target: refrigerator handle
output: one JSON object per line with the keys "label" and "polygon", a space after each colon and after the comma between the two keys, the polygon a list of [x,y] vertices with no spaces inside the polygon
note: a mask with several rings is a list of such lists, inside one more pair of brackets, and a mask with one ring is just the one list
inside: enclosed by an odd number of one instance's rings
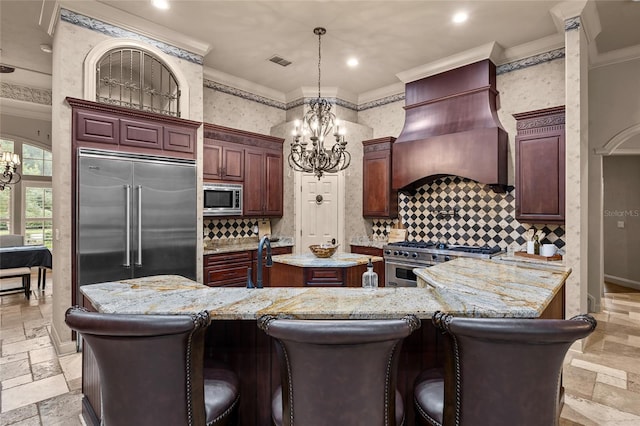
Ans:
{"label": "refrigerator handle", "polygon": [[130,260],[131,238],[130,231],[131,233],[130,226],[130,222],[131,200],[131,185],[125,185],[126,195],[126,241],[125,260],[124,267],[131,267]]}
{"label": "refrigerator handle", "polygon": [[137,255],[137,259],[136,266],[142,266],[142,200],[141,202],[142,194],[142,186],[138,184],[138,236],[137,240],[138,242]]}

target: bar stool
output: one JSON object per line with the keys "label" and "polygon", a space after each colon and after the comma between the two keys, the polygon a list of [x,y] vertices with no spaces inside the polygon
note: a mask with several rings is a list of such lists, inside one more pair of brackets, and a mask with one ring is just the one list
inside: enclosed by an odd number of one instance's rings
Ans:
{"label": "bar stool", "polygon": [[74,307],[67,310],[65,320],[67,325],[81,334],[95,356],[101,381],[102,423],[106,425],[190,425],[230,425],[235,419],[235,410],[239,396],[239,383],[236,374],[225,368],[219,367],[208,369],[203,368],[204,356],[204,332],[211,321],[208,312],[204,311],[194,315],[120,315],[89,312],[82,308]]}
{"label": "bar stool", "polygon": [[576,340],[586,337],[594,331],[597,324],[595,319],[588,315],[580,315],[568,320],[521,319],[457,318],[439,311],[432,317],[433,324],[448,337],[445,341],[447,351],[444,370],[426,370],[415,380],[414,401],[418,424],[435,426],[446,425],[464,426],[468,425],[523,426],[558,425],[560,413],[560,386],[563,361],[567,351]]}
{"label": "bar stool", "polygon": [[402,398],[396,388],[398,362],[401,345],[404,339],[421,325],[415,316],[410,315],[402,319],[388,320],[300,320],[278,319],[270,316],[260,317],[257,325],[268,335],[275,339],[281,374],[281,385],[274,393],[272,401],[272,420],[275,425],[302,425],[306,426],[335,425],[402,425],[404,421],[404,408]]}

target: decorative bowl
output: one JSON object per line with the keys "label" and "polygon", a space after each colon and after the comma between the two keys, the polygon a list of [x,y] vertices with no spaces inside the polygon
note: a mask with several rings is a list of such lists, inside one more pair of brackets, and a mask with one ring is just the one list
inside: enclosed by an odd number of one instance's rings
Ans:
{"label": "decorative bowl", "polygon": [[336,251],[339,245],[332,246],[318,245],[310,245],[309,248],[314,255],[319,258],[328,258],[332,256]]}

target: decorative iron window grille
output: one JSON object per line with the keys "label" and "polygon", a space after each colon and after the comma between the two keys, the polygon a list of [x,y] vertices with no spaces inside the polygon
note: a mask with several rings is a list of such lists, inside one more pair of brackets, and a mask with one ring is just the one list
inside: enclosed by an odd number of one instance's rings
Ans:
{"label": "decorative iron window grille", "polygon": [[172,116],[180,117],[179,103],[180,97],[180,89],[174,74],[160,61],[150,54],[142,50],[129,48],[118,48],[108,52],[98,61],[96,71],[96,98],[98,102]]}

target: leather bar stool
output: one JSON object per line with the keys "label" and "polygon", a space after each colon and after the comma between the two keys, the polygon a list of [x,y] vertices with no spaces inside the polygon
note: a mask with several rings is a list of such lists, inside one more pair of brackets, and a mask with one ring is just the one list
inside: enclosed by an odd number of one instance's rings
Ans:
{"label": "leather bar stool", "polygon": [[204,311],[195,315],[120,315],[89,312],[82,308],[74,307],[67,310],[65,320],[68,326],[80,333],[96,359],[101,382],[102,424],[106,426],[137,425],[170,425],[175,426],[228,425],[235,421],[235,410],[239,396],[239,382],[234,372],[219,366],[209,369],[204,369],[204,332],[211,321],[208,312]]}
{"label": "leather bar stool", "polygon": [[526,319],[457,318],[443,313],[436,313],[433,318],[433,324],[449,338],[445,339],[446,351],[444,370],[426,370],[416,379],[414,391],[416,417],[421,425],[439,425],[546,426],[557,425],[560,417],[560,386],[563,361],[569,348],[576,340],[586,337],[594,331],[597,324],[595,319],[588,315],[580,315],[568,320]]}
{"label": "leather bar stool", "polygon": [[268,335],[274,337],[281,370],[281,386],[275,391],[272,402],[272,420],[275,425],[298,426],[340,425],[402,425],[404,421],[404,408],[402,398],[396,388],[398,361],[401,346],[404,338],[421,325],[415,315],[395,320],[288,320],[266,316],[259,319],[258,325]]}

